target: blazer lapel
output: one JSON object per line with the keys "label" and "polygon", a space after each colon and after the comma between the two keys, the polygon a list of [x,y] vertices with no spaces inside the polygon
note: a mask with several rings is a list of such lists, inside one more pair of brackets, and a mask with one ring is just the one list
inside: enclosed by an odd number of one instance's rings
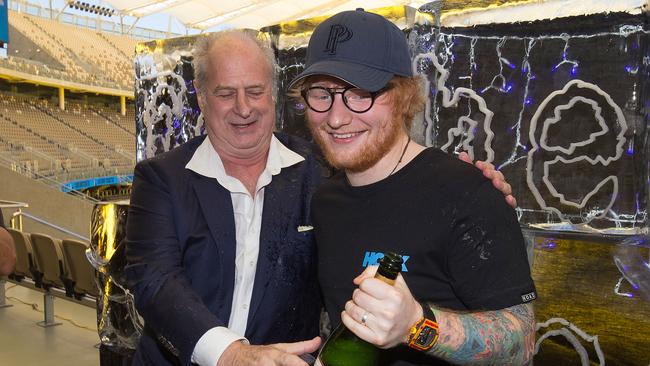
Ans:
{"label": "blazer lapel", "polygon": [[230,193],[213,178],[208,178],[194,173],[193,186],[201,209],[208,226],[214,242],[217,247],[219,255],[220,267],[224,269],[220,278],[227,297],[224,301],[224,308],[228,309],[226,319],[228,319],[233,294],[235,271],[236,237],[234,215]]}
{"label": "blazer lapel", "polygon": [[300,188],[297,184],[301,181],[295,177],[299,170],[292,167],[282,169],[281,173],[274,176],[270,184],[265,187],[261,229],[259,253],[255,278],[248,319],[248,324],[250,325],[261,303],[270,281],[275,275],[275,268],[279,251],[278,247],[286,237],[287,230],[291,230],[290,223],[290,218],[294,215],[295,201]]}

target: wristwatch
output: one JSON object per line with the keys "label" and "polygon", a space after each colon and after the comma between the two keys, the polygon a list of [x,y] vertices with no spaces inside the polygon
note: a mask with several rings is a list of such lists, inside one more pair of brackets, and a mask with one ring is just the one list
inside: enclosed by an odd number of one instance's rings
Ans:
{"label": "wristwatch", "polygon": [[423,310],[423,317],[411,327],[410,332],[408,346],[411,348],[421,351],[426,351],[432,348],[438,340],[439,332],[439,328],[434,314],[429,305],[424,302],[419,302]]}

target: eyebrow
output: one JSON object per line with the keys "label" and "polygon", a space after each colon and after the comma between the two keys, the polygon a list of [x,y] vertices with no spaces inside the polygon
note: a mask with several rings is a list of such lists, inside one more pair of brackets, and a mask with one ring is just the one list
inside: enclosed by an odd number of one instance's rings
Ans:
{"label": "eyebrow", "polygon": [[[217,85],[212,91],[214,93],[224,90],[231,91],[235,91],[238,89],[237,87]],[[256,89],[262,89],[266,88],[266,84],[255,84],[244,87],[245,90]]]}

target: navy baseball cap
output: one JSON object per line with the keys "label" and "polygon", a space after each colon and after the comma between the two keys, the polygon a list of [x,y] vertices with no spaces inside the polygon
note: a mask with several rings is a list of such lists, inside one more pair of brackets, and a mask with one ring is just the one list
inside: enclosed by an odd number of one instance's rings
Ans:
{"label": "navy baseball cap", "polygon": [[396,75],[408,77],[412,76],[411,61],[406,38],[402,31],[390,21],[379,15],[359,9],[358,10],[341,12],[327,19],[315,28],[308,44],[305,68],[290,84],[290,88],[294,86],[296,82],[308,76],[315,75],[326,75],[338,78],[350,84],[362,89],[373,92],[382,89]]}

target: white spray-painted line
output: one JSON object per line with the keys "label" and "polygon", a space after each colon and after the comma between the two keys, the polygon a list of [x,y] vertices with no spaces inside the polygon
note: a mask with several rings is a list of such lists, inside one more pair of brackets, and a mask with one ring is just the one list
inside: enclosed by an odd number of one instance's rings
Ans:
{"label": "white spray-painted line", "polygon": [[[573,154],[576,148],[586,146],[596,141],[597,137],[605,135],[609,130],[605,120],[601,115],[602,110],[596,101],[580,96],[576,96],[571,99],[568,104],[557,106],[554,110],[554,117],[546,119],[543,125],[542,132],[540,139],[540,144],[543,149],[549,151],[559,151],[568,155]],[[548,132],[549,128],[551,127],[562,119],[562,111],[568,110],[574,107],[577,102],[585,103],[590,105],[594,111],[594,115],[601,129],[598,131],[591,134],[588,139],[580,142],[571,142],[568,149],[566,149],[560,146],[550,146],[547,144]]]}
{"label": "white spray-painted line", "polygon": [[[635,294],[628,292],[622,292],[620,288],[624,280],[631,284],[632,286],[632,282],[624,275],[624,276],[620,277],[614,287],[614,293],[619,296],[628,298],[632,298]],[[615,262],[617,259],[619,258],[615,258]],[[621,273],[623,273],[622,270]],[[618,262],[617,265],[618,267]],[[620,272],[620,267],[619,270]]]}
{"label": "white spray-painted line", "polygon": [[564,336],[574,348],[580,357],[582,366],[589,366],[590,362],[588,352],[574,334],[576,334],[586,341],[592,343],[598,357],[600,366],[605,366],[605,357],[598,340],[598,336],[592,336],[583,331],[574,324],[563,318],[552,318],[542,323],[537,323],[536,328],[537,331],[543,328],[547,328],[553,324],[560,324],[565,327],[555,330],[550,330],[539,337],[535,344],[535,353],[536,355],[539,351],[541,343],[547,338],[558,335]]}
{"label": "white spray-painted line", "polygon": [[[600,191],[603,186],[608,182],[612,181],[612,193],[608,204],[598,215],[592,214],[586,218],[588,222],[595,218],[604,218],[612,207],[618,195],[618,178],[615,176],[609,176],[599,182],[594,189],[585,195],[580,203],[576,203],[572,201],[567,200],[564,195],[558,192],[554,185],[550,182],[549,175],[549,166],[555,164],[559,161],[566,165],[575,163],[579,161],[587,161],[593,165],[597,165],[597,162],[585,156],[581,156],[573,159],[565,159],[559,156],[552,160],[544,162],[544,172],[542,179],[552,196],[553,196],[559,199],[560,203],[577,208],[585,208],[589,200],[593,196]],[[560,210],[551,206],[549,206],[544,208],[551,211],[552,211],[559,215],[563,219],[563,215]]]}
{"label": "white spray-painted line", "polygon": [[[468,134],[467,138],[463,139],[462,142],[463,150],[469,154],[470,158],[474,159],[474,149],[471,143],[475,136],[474,132],[473,132],[478,124],[478,122],[466,116],[461,116],[458,120],[457,127],[448,130],[448,139],[447,143],[440,147],[441,150],[446,151],[454,142],[456,137],[462,136],[466,133]],[[464,124],[468,124],[469,126],[467,129],[463,128]]]}
{"label": "white spray-painted line", "polygon": [[[466,97],[475,100],[479,106],[479,110],[485,115],[485,119],[483,123],[483,127],[486,137],[484,144],[484,148],[487,154],[485,161],[490,162],[494,161],[494,151],[491,146],[494,134],[490,127],[490,124],[494,114],[487,106],[485,100],[473,90],[468,88],[462,87],[457,88],[452,92],[445,84],[449,77],[450,73],[440,64],[436,55],[434,52],[430,52],[417,55],[414,57],[412,65],[414,73],[418,73],[417,66],[420,60],[429,59],[440,74],[437,80],[437,92],[442,92],[442,105],[446,108],[452,107],[457,105],[461,97]],[[428,124],[432,126],[433,122],[430,118],[431,108],[430,98],[427,98],[425,116]],[[477,126],[479,122],[466,117],[460,117],[464,121],[459,120],[459,127],[462,127],[462,123],[470,120],[475,122]],[[475,132],[472,128],[467,134],[469,141],[473,140],[475,136]],[[425,77],[426,83],[425,90],[430,90],[430,83]],[[473,148],[470,157],[474,159],[473,152]],[[447,146],[452,143],[448,141]]]}
{"label": "white spray-painted line", "polygon": [[[571,155],[577,147],[585,146],[596,141],[597,137],[609,132],[609,128],[603,118],[601,125],[603,133],[597,132],[598,136],[591,135],[587,142],[572,143],[568,150],[560,147],[549,148],[546,139],[547,124],[558,122],[561,111],[570,108],[565,105],[556,106],[554,110],[554,118],[547,119],[543,128],[539,146],[535,138],[535,132],[537,128],[537,123],[541,115],[552,99],[559,95],[566,94],[568,90],[574,86],[578,88],[590,89],[603,97],[616,113],[620,130],[617,136],[616,155],[604,157],[599,154],[594,158],[584,155],[569,159],[558,156],[553,160],[544,162],[544,173],[542,179],[552,195],[560,200],[562,204],[568,205],[579,208],[583,208],[591,197],[597,193],[609,181],[613,182],[614,188],[608,205],[600,215],[588,218],[589,222],[592,218],[601,218],[605,216],[616,200],[618,189],[618,177],[610,176],[601,181],[595,188],[587,194],[579,205],[565,199],[563,195],[559,193],[548,178],[550,165],[560,162],[570,164],[580,161],[586,161],[593,165],[600,164],[607,166],[613,161],[620,159],[626,139],[624,135],[627,130],[627,124],[621,109],[613,100],[610,95],[606,93],[596,85],[579,80],[572,80],[565,85],[563,89],[553,92],[540,104],[531,121],[529,133],[529,139],[533,149],[529,150],[526,172],[528,186],[539,205],[545,210],[554,212],[563,220],[565,215],[557,208],[548,206],[535,184],[533,177],[533,155],[539,150],[560,151]],[[572,107],[578,101],[589,101],[590,99],[578,96],[571,99],[569,103]],[[602,110],[599,105],[595,110],[598,116]]]}

